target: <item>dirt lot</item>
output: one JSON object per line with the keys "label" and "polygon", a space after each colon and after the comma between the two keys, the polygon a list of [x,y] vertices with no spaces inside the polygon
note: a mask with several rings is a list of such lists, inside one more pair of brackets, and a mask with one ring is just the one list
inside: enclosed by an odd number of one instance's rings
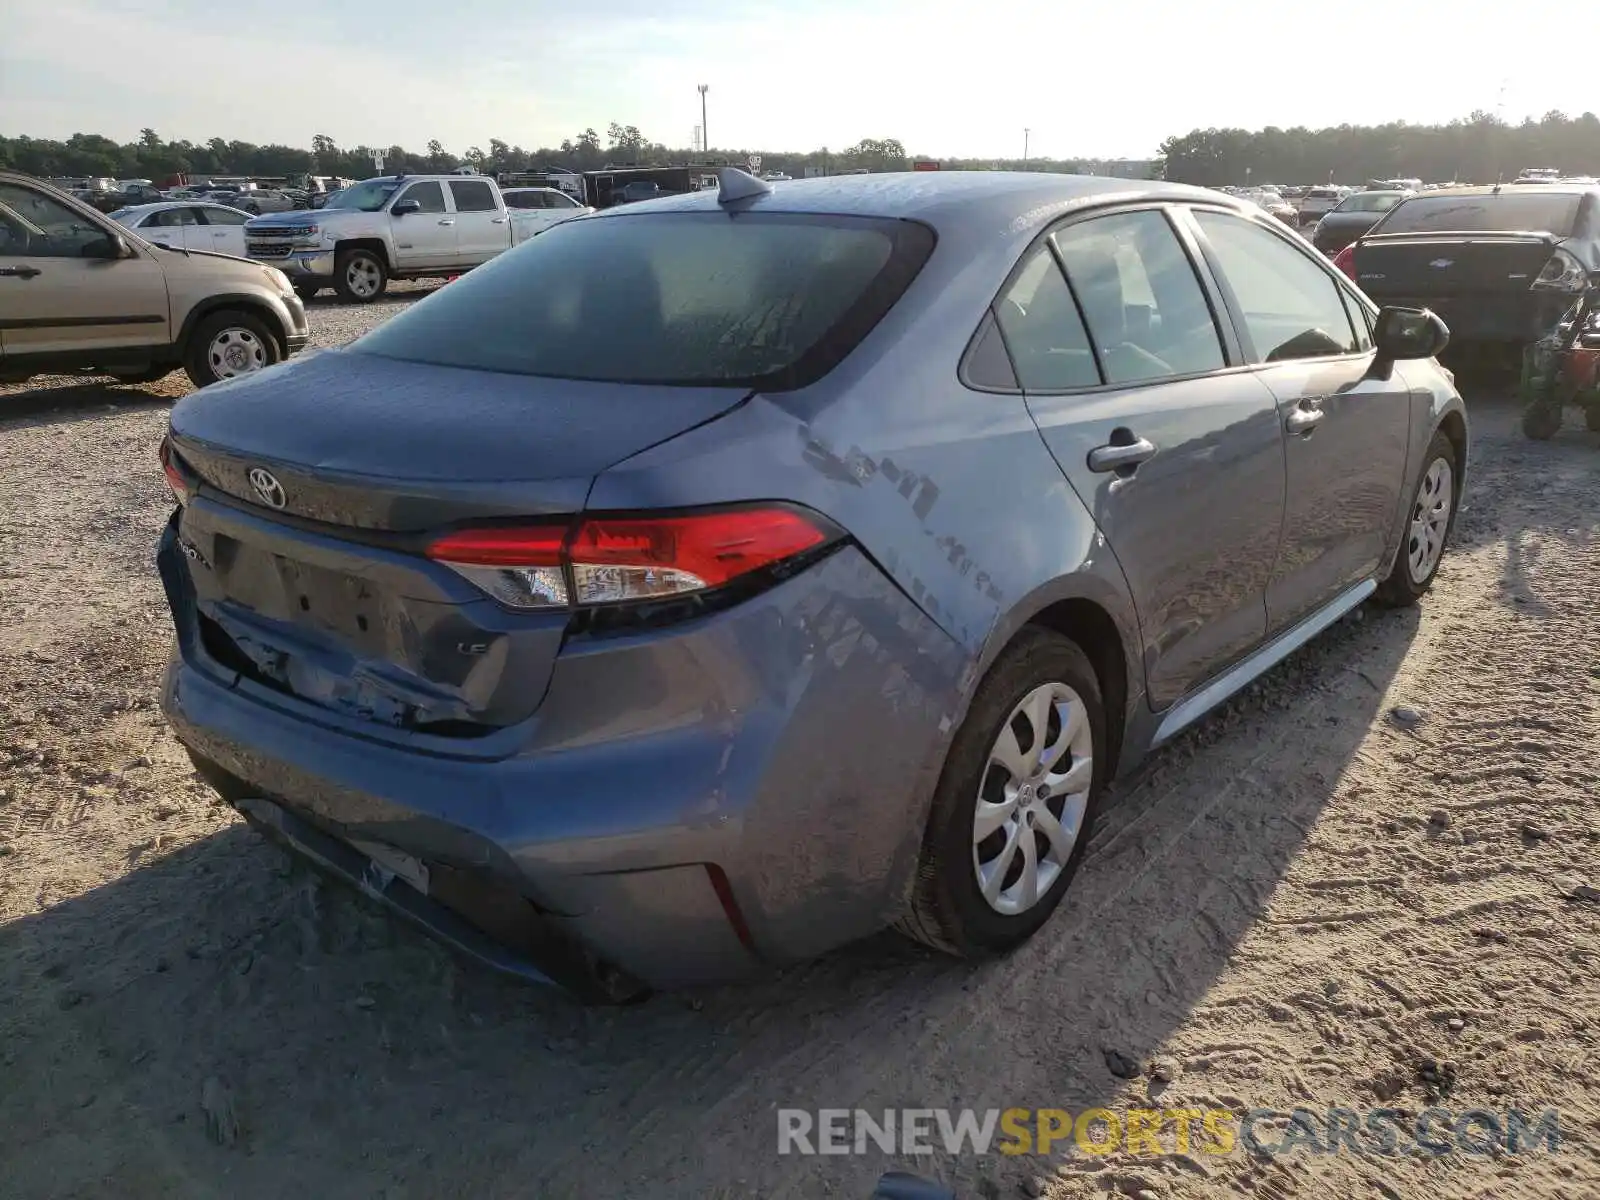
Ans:
{"label": "dirt lot", "polygon": [[[1227,1107],[1559,1108],[1563,1149],[1520,1156],[1213,1155],[927,1158],[910,1165],[977,1196],[1293,1197],[1594,1197],[1600,1190],[1600,436],[1569,430],[1548,445],[1521,441],[1506,402],[1470,394],[1477,441],[1469,501],[1434,592],[1418,611],[1357,613],[1119,787],[1072,898],[1043,936],[1007,962],[972,967],[921,953],[888,935],[749,987],[656,998],[637,1008],[595,1011],[485,976],[338,888],[323,885],[246,830],[197,783],[153,705],[169,630],[150,556],[169,504],[155,458],[176,377],[152,389],[49,385],[0,391],[0,1112],[0,1191],[9,1197],[866,1197],[884,1157],[778,1157],[775,1108],[1089,1106]],[[321,342],[340,342],[406,301],[366,309],[313,308]]]}

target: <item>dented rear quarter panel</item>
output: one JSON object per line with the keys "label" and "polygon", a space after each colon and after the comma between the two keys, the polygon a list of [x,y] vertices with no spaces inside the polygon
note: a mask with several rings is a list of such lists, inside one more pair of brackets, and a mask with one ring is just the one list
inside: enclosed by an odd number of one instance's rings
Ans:
{"label": "dented rear quarter panel", "polygon": [[1021,396],[972,391],[958,380],[959,361],[1002,279],[1038,231],[1071,206],[1053,203],[1028,212],[997,235],[993,223],[960,223],[938,228],[939,244],[900,302],[832,374],[808,389],[755,396],[735,411],[601,472],[588,499],[590,511],[784,498],[808,505],[846,530],[894,584],[954,642],[963,663],[959,689],[941,723],[942,738],[934,750],[933,775],[983,673],[1019,629],[1051,604],[1067,599],[1089,599],[1104,609],[1122,632],[1129,711],[1143,704],[1136,620],[1121,571],[1045,444]]}

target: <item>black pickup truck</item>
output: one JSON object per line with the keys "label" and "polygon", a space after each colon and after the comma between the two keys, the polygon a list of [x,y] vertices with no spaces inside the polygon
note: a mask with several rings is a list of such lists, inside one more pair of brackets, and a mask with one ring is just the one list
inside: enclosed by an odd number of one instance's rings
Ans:
{"label": "black pickup truck", "polygon": [[1378,304],[1425,307],[1437,313],[1450,329],[1452,348],[1468,346],[1519,357],[1523,348],[1550,330],[1593,280],[1600,280],[1600,186],[1551,184],[1443,189],[1405,198],[1340,257],[1340,265]]}

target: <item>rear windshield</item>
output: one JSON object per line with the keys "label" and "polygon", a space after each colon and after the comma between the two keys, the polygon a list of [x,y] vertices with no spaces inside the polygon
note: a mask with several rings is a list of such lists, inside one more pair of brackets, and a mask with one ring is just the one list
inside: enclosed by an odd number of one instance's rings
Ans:
{"label": "rear windshield", "polygon": [[609,382],[739,386],[774,390],[803,386],[829,371],[870,331],[912,280],[933,248],[932,230],[913,222],[828,215],[702,212],[643,214],[562,223],[476,270],[355,342],[354,349],[395,359],[528,375]]}
{"label": "rear windshield", "polygon": [[1378,213],[1385,212],[1393,208],[1404,198],[1400,193],[1372,192],[1365,192],[1351,195],[1345,199],[1337,206],[1336,211],[1343,213],[1355,212],[1362,213]]}
{"label": "rear windshield", "polygon": [[1580,193],[1518,190],[1478,196],[1424,196],[1412,197],[1396,207],[1373,233],[1531,231],[1551,233],[1561,237],[1573,235],[1581,197]]}

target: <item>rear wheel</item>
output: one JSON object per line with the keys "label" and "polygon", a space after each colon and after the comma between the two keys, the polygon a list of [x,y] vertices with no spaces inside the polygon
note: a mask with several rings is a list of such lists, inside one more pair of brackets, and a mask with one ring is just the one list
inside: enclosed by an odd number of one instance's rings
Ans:
{"label": "rear wheel", "polygon": [[276,339],[263,321],[250,313],[237,310],[223,310],[203,318],[192,331],[184,353],[184,369],[197,388],[226,379],[253,373],[282,360],[283,354]]}
{"label": "rear wheel", "polygon": [[1600,432],[1600,402],[1584,409],[1587,430]]}
{"label": "rear wheel", "polygon": [[1106,721],[1098,680],[1086,656],[1073,641],[1047,630],[1030,628],[1005,650],[976,692],[969,714],[954,739],[932,803],[911,908],[900,928],[918,941],[961,957],[1004,952],[1026,940],[1050,918],[1079,867],[1106,780]]}
{"label": "rear wheel", "polygon": [[1377,588],[1373,599],[1389,607],[1403,607],[1415,604],[1431,585],[1440,564],[1453,523],[1459,492],[1457,484],[1459,472],[1454,445],[1443,432],[1437,432],[1430,443],[1410,509],[1401,547],[1389,575]]}
{"label": "rear wheel", "polygon": [[335,264],[334,287],[341,300],[348,303],[369,303],[380,297],[387,288],[388,280],[387,268],[381,258],[369,249],[351,249],[339,253]]}

